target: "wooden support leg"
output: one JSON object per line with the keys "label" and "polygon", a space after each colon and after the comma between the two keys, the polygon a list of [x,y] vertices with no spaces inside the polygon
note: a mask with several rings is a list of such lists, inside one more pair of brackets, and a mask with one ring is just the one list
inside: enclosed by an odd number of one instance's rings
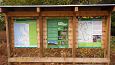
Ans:
{"label": "wooden support leg", "polygon": [[[9,31],[8,26],[9,28],[8,23],[8,18],[6,14],[5,15],[5,21],[6,27],[6,31],[7,43],[7,52],[8,56],[7,54],[8,58],[10,58],[10,53],[9,40]],[[9,65],[11,65],[9,61],[8,64]]]}

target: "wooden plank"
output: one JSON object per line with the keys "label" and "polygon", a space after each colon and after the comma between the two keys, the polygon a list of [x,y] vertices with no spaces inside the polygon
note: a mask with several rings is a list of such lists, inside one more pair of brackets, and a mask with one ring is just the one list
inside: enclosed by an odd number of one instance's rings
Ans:
{"label": "wooden plank", "polygon": [[40,34],[40,57],[43,57],[43,19],[40,15],[39,20],[39,27],[40,29],[39,28]]}
{"label": "wooden plank", "polygon": [[36,57],[11,57],[13,58],[9,58],[8,61],[9,62],[69,62],[82,63],[92,63],[90,62],[97,63],[109,63],[107,62],[111,61],[106,58],[64,58],[50,57],[46,57],[42,58]]}
{"label": "wooden plank", "polygon": [[44,39],[43,44],[44,44],[43,47],[46,48],[47,48],[47,21],[45,16],[43,19],[43,41]]}
{"label": "wooden plank", "polygon": [[[72,55],[74,59],[76,56],[76,24],[77,26],[76,22],[77,20],[75,15],[73,18],[72,24],[73,22],[73,42]],[[73,62],[73,65],[75,65],[75,62]]]}
{"label": "wooden plank", "polygon": [[74,12],[72,11],[44,11],[40,14],[43,16],[73,16],[74,14]]}
{"label": "wooden plank", "polygon": [[102,31],[103,31],[102,34],[102,48],[104,48],[104,57],[107,57],[107,30],[106,26],[107,28],[106,23],[107,23],[106,19],[107,21],[106,17],[103,17],[102,22],[102,28],[103,26]]}
{"label": "wooden plank", "polygon": [[78,11],[77,13],[76,11],[76,16],[108,16],[109,14],[109,12],[107,11]]}
{"label": "wooden plank", "polygon": [[76,17],[73,17],[73,22],[72,20],[73,26],[73,52],[72,50],[73,54],[72,53],[74,59],[76,51],[76,49],[75,51],[76,47],[76,21],[77,21]]}
{"label": "wooden plank", "polygon": [[69,17],[69,22],[68,33],[68,37],[69,41],[68,39],[69,44],[69,48],[72,48],[73,44],[73,26],[71,25],[73,25],[72,21],[72,17]]}
{"label": "wooden plank", "polygon": [[[6,29],[6,33],[7,45],[7,54],[9,59],[10,57],[10,49],[9,40],[10,42],[9,37],[9,31],[8,27],[9,29],[8,23],[9,25],[8,21],[8,17],[5,13],[5,17]],[[10,65],[9,61],[8,64],[9,65]]]}
{"label": "wooden plank", "polygon": [[40,36],[39,25],[39,18],[37,16],[36,24],[37,22],[36,26],[37,24],[37,36],[38,44],[38,48],[40,48]]}
{"label": "wooden plank", "polygon": [[11,26],[10,28],[11,30],[11,40],[10,38],[11,41],[11,45],[13,49],[15,47],[14,38],[14,17],[11,17],[10,22],[9,22]]}
{"label": "wooden plank", "polygon": [[7,15],[10,16],[39,16],[39,13],[35,12],[8,12]]}
{"label": "wooden plank", "polygon": [[105,36],[106,38],[106,32],[105,31],[106,29],[105,24],[106,20],[104,16],[102,19],[102,48],[105,48],[107,42],[104,40],[106,40]]}
{"label": "wooden plank", "polygon": [[[111,32],[111,11],[110,14],[107,18],[107,40],[108,41],[107,44],[108,42],[107,46],[108,44],[107,49],[107,57],[110,61],[110,44]],[[109,62],[108,62],[108,65],[111,63]]]}

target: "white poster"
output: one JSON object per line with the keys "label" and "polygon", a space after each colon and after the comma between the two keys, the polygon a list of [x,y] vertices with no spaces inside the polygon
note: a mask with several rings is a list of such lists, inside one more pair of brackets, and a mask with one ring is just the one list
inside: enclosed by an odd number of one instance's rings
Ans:
{"label": "white poster", "polygon": [[14,23],[14,37],[15,47],[29,47],[29,24],[23,23]]}
{"label": "white poster", "polygon": [[78,26],[78,42],[92,42],[92,37],[93,39],[92,35],[92,31],[93,33],[92,28],[92,21],[79,21]]}
{"label": "white poster", "polygon": [[93,35],[102,35],[102,21],[93,21]]}
{"label": "white poster", "polygon": [[99,21],[91,20],[93,21],[88,20],[90,21],[79,21],[78,24],[78,42],[93,42],[94,41],[93,37],[95,36],[99,36],[98,37],[102,35],[102,21],[101,20]]}

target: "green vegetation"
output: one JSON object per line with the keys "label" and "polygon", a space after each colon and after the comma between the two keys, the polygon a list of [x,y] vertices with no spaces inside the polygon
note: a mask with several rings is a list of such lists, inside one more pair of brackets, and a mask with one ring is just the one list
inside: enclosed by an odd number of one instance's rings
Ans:
{"label": "green vegetation", "polygon": [[94,4],[103,3],[101,4],[106,3],[115,3],[115,0],[0,0],[2,6],[3,5],[61,5],[74,4]]}

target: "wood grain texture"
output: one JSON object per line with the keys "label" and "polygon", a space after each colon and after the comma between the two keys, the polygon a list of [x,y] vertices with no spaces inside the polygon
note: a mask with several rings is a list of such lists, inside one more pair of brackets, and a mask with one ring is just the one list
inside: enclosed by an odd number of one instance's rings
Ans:
{"label": "wood grain texture", "polygon": [[9,57],[8,62],[69,62],[82,63],[87,63],[91,62],[100,63],[109,63],[107,62],[111,61],[106,58],[63,58],[51,57],[43,58],[29,57],[12,57],[14,58],[10,58]]}
{"label": "wood grain texture", "polygon": [[7,16],[24,16],[22,17],[27,16],[39,16],[39,13],[35,12],[28,12],[22,11],[24,12],[9,12],[8,11]]}

